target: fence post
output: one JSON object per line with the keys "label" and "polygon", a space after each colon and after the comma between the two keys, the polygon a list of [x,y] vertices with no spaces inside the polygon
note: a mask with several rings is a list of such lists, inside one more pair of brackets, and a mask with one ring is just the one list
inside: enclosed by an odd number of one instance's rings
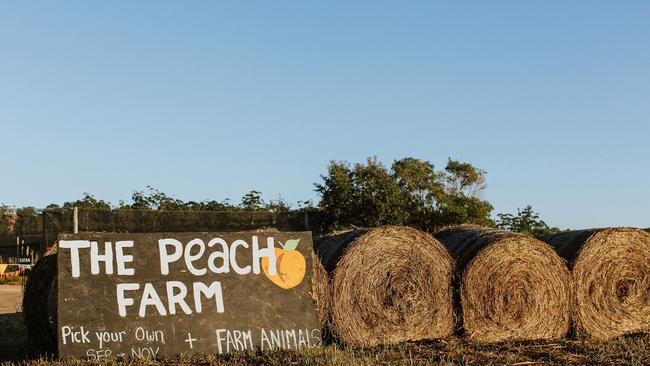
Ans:
{"label": "fence post", "polygon": [[47,216],[47,211],[43,210],[41,214],[42,218],[42,241],[40,247],[40,256],[42,257],[45,253],[49,247],[48,238]]}
{"label": "fence post", "polygon": [[73,233],[76,234],[78,233],[78,223],[79,225],[78,218],[78,207],[74,206],[76,207],[73,207]]}
{"label": "fence post", "polygon": [[308,231],[309,231],[309,218],[308,211],[305,211],[304,214],[304,220],[305,230]]}

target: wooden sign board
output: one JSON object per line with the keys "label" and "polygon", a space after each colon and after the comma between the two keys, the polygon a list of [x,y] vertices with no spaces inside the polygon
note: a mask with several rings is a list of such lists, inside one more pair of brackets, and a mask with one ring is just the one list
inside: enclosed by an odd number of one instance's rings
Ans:
{"label": "wooden sign board", "polygon": [[225,232],[218,233],[88,233],[59,235],[58,255],[58,353],[60,358],[77,357],[98,360],[106,357],[127,358],[149,358],[175,355],[188,352],[214,354],[251,350],[300,349],[320,346],[321,339],[317,309],[311,297],[312,253],[311,232]]}

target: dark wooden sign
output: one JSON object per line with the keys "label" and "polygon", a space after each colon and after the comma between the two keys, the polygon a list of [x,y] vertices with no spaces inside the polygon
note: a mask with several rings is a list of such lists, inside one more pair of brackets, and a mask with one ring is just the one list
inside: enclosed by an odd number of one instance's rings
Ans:
{"label": "dark wooden sign", "polygon": [[320,346],[321,340],[317,310],[310,295],[312,271],[312,241],[310,232],[251,232],[225,233],[89,233],[60,235],[58,254],[58,338],[59,357],[76,357],[99,359],[107,357],[134,358],[169,356],[189,352],[218,354],[244,350],[300,349]]}

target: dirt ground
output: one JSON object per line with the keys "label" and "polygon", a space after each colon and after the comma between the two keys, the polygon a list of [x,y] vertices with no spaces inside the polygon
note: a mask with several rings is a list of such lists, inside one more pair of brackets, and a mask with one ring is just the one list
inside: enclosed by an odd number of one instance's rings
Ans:
{"label": "dirt ground", "polygon": [[33,353],[33,347],[30,342],[23,322],[23,318],[21,310],[22,302],[22,287],[19,285],[0,285],[0,361],[3,361],[21,357],[27,354]]}
{"label": "dirt ground", "polygon": [[19,312],[21,310],[22,298],[22,291],[21,286],[17,285],[0,285],[0,314],[6,314]]}

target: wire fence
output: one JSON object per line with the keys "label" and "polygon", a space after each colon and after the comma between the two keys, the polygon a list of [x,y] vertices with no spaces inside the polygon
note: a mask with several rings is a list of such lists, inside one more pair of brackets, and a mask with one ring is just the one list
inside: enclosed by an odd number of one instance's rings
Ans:
{"label": "wire fence", "polygon": [[[109,210],[78,208],[77,217],[78,231],[95,232],[175,232],[226,231],[243,231],[267,228],[273,228],[283,231],[309,231],[320,233],[322,225],[322,215],[316,211],[194,211],[115,209]],[[0,237],[0,251],[7,255],[16,252],[16,240],[40,257],[56,240],[60,233],[73,233],[75,224],[73,209],[58,208],[39,210],[19,217],[14,234],[5,238]]]}
{"label": "wire fence", "polygon": [[27,265],[32,264],[36,255],[40,252],[41,244],[41,235],[36,235],[20,236],[12,234],[2,233],[0,236],[0,264],[16,264]]}
{"label": "wire fence", "polygon": [[[142,232],[216,231],[233,231],[248,230],[271,227],[281,230],[294,231],[311,230],[309,212],[279,212],[257,211],[229,211],[225,212],[203,211],[153,211],[124,209],[107,211],[103,210],[95,210],[79,209],[79,231]],[[69,223],[65,222],[66,227],[69,227]]]}

